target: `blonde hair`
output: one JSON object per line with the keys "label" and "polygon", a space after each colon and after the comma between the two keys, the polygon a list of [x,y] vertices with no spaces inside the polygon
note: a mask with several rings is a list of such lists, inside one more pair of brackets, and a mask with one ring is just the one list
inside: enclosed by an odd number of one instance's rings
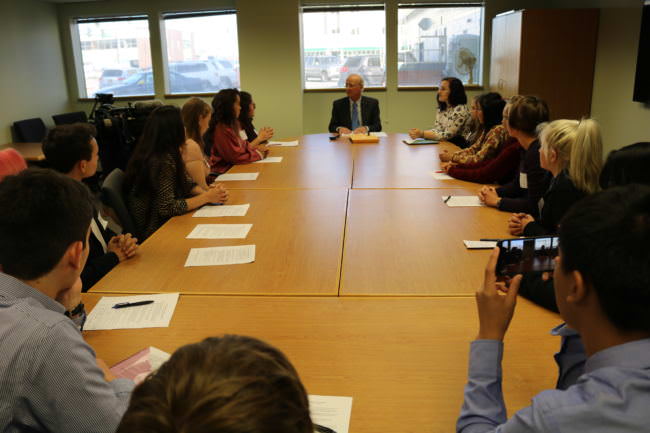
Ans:
{"label": "blonde hair", "polygon": [[600,191],[599,178],[603,163],[603,151],[601,131],[597,122],[592,119],[572,120],[561,119],[540,125],[541,152],[547,157],[549,150],[555,150],[561,167],[566,168],[572,181],[577,188],[590,194]]}

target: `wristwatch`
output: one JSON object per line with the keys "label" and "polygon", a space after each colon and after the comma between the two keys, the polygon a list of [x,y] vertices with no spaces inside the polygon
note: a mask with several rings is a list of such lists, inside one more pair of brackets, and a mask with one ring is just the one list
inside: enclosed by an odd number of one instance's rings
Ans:
{"label": "wristwatch", "polygon": [[75,308],[70,311],[66,311],[64,314],[67,316],[76,324],[80,331],[83,331],[83,326],[86,320],[87,316],[84,305],[81,301]]}

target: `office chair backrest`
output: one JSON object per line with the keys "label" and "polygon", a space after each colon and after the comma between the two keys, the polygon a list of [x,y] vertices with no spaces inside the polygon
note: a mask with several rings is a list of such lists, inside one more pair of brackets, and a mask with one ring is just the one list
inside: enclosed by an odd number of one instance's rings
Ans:
{"label": "office chair backrest", "polygon": [[33,118],[19,121],[13,123],[16,138],[18,142],[41,142],[46,134],[46,127],[42,119],[38,118]]}
{"label": "office chair backrest", "polygon": [[20,153],[14,149],[11,148],[0,151],[0,181],[7,176],[16,174],[23,170],[27,168],[26,162]]}
{"label": "office chair backrest", "polygon": [[86,113],[82,111],[67,113],[53,115],[52,118],[55,124],[56,125],[71,124],[80,122],[83,123],[87,123],[88,119]]}
{"label": "office chair backrest", "polygon": [[102,202],[106,205],[113,209],[122,227],[124,233],[130,233],[134,236],[140,238],[136,230],[135,225],[126,205],[123,189],[125,177],[125,173],[120,168],[115,168],[105,179],[102,186]]}

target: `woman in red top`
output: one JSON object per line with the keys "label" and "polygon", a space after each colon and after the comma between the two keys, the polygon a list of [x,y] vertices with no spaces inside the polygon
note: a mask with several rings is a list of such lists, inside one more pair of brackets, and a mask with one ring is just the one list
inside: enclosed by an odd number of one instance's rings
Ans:
{"label": "woman in red top", "polygon": [[213,114],[206,137],[211,143],[211,152],[210,163],[212,172],[221,174],[227,171],[232,165],[252,163],[266,157],[268,153],[267,147],[261,143],[269,139],[268,132],[264,129],[260,130],[258,137],[250,143],[240,137],[238,117],[241,111],[239,91],[235,89],[222,89],[214,98],[212,102]]}

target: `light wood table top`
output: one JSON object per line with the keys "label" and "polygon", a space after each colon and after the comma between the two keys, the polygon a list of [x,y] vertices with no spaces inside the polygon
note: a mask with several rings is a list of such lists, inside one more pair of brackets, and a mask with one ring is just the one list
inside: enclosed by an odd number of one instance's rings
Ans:
{"label": "light wood table top", "polygon": [[[182,345],[199,341],[209,336],[228,334],[251,335],[266,341],[282,350],[296,367],[309,393],[323,395],[353,396],[350,433],[403,432],[452,432],[461,407],[466,378],[469,342],[476,337],[478,322],[473,298],[437,298],[421,299],[367,298],[227,297],[182,295],[169,328],[158,328],[84,332],[85,339],[108,364],[112,365],[146,347],[152,345],[170,353]],[[506,339],[503,366],[505,377],[503,387],[509,414],[530,404],[531,397],[543,390],[554,388],[557,371],[551,355],[559,348],[559,340],[546,332],[561,321],[557,316],[520,299]],[[91,308],[100,297],[95,294],[84,294],[84,302]]]}
{"label": "light wood table top", "polygon": [[38,142],[30,142],[26,143],[9,143],[0,145],[0,150],[8,148],[12,148],[18,151],[23,157],[26,161],[30,162],[34,162],[43,161],[45,157],[42,151],[42,143]]}
{"label": "light wood table top", "polygon": [[443,142],[438,144],[420,145],[406,145],[401,141],[409,139],[408,134],[388,134],[388,137],[381,137],[379,143],[375,144],[354,145],[354,174],[352,187],[356,189],[363,188],[448,188],[452,187],[479,188],[479,185],[459,180],[438,180],[433,177],[432,173],[440,169],[439,152],[445,149],[451,152],[459,149],[451,143]]}
{"label": "light wood table top", "polygon": [[[143,243],[136,258],[121,263],[93,287],[92,291],[133,293],[154,291],[211,294],[279,295],[284,294],[337,296],[348,190],[342,189],[319,190],[231,190],[229,204],[252,204],[246,217],[192,218],[193,212],[172,219]],[[256,259],[254,263],[228,266],[183,267],[190,248],[256,244]],[[247,239],[215,240],[185,239],[196,224],[253,223]]]}
{"label": "light wood table top", "polygon": [[316,188],[349,188],[352,181],[353,152],[350,146],[340,142],[331,142],[328,138],[329,134],[316,134],[299,137],[300,144],[296,147],[272,147],[268,156],[283,156],[283,161],[279,163],[261,163],[238,165],[231,168],[228,173],[260,172],[256,181],[229,181],[224,183],[230,189],[293,189]]}
{"label": "light wood table top", "polygon": [[490,250],[467,250],[461,241],[485,238],[509,238],[506,222],[509,214],[485,207],[461,207],[451,208],[442,202],[442,197],[449,195],[473,195],[476,191],[463,189],[395,190],[350,190],[340,295],[472,295],[480,284]]}

